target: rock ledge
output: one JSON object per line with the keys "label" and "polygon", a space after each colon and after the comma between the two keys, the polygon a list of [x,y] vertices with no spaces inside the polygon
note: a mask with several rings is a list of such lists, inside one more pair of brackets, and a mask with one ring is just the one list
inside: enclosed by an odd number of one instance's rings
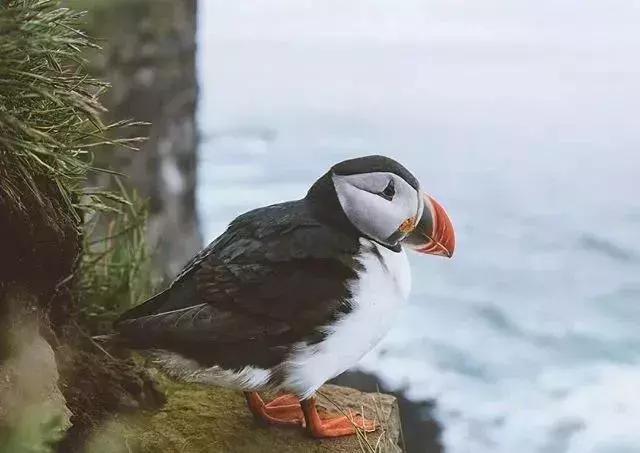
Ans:
{"label": "rock ledge", "polygon": [[307,438],[302,429],[265,427],[256,423],[246,408],[242,393],[220,388],[170,382],[163,378],[168,403],[161,409],[154,412],[145,412],[112,420],[87,444],[87,451],[100,451],[105,453],[136,452],[190,453],[229,452],[235,453],[272,452],[286,453],[355,452],[397,453],[402,451],[399,446],[401,437],[400,418],[397,402],[393,396],[377,393],[363,393],[357,390],[328,384],[322,387],[318,395],[318,404],[321,411],[339,413],[334,404],[339,405],[343,410],[351,409],[381,422],[381,430],[366,435],[366,440],[354,436],[336,439],[318,440]]}

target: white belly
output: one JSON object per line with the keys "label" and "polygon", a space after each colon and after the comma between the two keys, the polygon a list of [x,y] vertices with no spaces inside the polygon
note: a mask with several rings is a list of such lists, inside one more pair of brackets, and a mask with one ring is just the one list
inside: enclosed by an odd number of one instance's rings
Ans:
{"label": "white belly", "polygon": [[310,396],[324,383],[354,365],[382,339],[391,326],[398,309],[407,298],[411,287],[411,276],[408,261],[404,250],[395,253],[371,241],[362,239],[362,251],[358,259],[364,268],[350,288],[352,296],[352,311],[330,326],[324,327],[327,335],[323,341],[315,345],[297,344],[291,356],[284,365],[285,378],[282,387],[304,398]]}

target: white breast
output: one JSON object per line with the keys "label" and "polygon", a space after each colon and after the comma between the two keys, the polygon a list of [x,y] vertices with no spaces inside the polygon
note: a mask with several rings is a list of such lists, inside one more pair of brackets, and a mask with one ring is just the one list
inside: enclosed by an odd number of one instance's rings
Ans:
{"label": "white breast", "polygon": [[327,335],[323,341],[315,345],[297,344],[291,356],[284,365],[285,380],[282,386],[304,398],[312,395],[322,384],[354,365],[381,340],[391,326],[399,307],[407,299],[411,285],[411,276],[408,262],[404,249],[397,253],[366,239],[361,239],[362,251],[358,258],[363,267],[357,278],[351,284],[352,302],[352,311],[333,324],[324,328]]}

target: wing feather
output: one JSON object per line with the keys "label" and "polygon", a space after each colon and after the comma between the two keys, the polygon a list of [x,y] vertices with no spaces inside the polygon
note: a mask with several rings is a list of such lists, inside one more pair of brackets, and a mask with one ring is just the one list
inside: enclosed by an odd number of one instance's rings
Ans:
{"label": "wing feather", "polygon": [[356,276],[357,266],[355,258],[359,245],[357,239],[343,235],[316,221],[309,215],[303,200],[264,208],[242,215],[230,225],[228,230],[189,263],[167,290],[123,315],[116,325],[122,335],[127,338],[133,347],[166,349],[181,353],[204,364],[237,367],[246,365],[273,366],[281,361],[291,345],[300,341],[315,342],[323,335],[320,328],[350,309],[348,281]]}

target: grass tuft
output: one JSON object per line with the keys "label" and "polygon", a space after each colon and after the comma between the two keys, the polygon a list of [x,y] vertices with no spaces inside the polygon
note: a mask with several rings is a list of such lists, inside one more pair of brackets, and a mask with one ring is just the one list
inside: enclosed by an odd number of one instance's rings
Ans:
{"label": "grass tuft", "polygon": [[107,137],[112,130],[139,126],[143,123],[126,120],[104,125],[99,116],[105,110],[98,99],[109,84],[89,76],[83,56],[88,49],[100,49],[82,30],[84,13],[61,7],[57,0],[9,0],[0,10],[0,207],[28,225],[35,219],[61,231],[64,225],[73,225],[83,238],[82,257],[74,275],[67,277],[77,281],[76,296],[82,308],[83,320],[99,320],[139,300],[149,292],[148,256],[144,240],[144,227],[147,216],[145,203],[134,193],[128,193],[118,178],[116,192],[86,187],[87,176],[93,172],[109,174],[117,178],[119,174],[94,165],[94,152],[107,152],[116,145],[135,150],[142,137],[114,139]]}
{"label": "grass tuft", "polygon": [[145,240],[147,213],[147,204],[133,191],[128,191],[118,178],[116,181],[121,193],[117,196],[111,193],[101,193],[103,203],[97,208],[86,214],[85,224],[84,251],[79,271],[76,297],[80,303],[81,311],[81,322],[93,333],[104,333],[109,331],[111,322],[119,313],[137,304],[150,294],[152,287],[150,255]]}
{"label": "grass tuft", "polygon": [[[90,173],[103,173],[117,177],[117,173],[95,166],[94,154],[107,152],[115,146],[136,149],[142,138],[111,139],[108,134],[114,129],[141,125],[132,121],[104,124],[99,117],[105,110],[99,99],[109,84],[89,76],[84,56],[87,50],[101,50],[81,29],[84,13],[65,8],[57,0],[0,0],[0,215],[0,227],[10,259],[0,263],[0,274],[10,276],[6,281],[19,281],[31,286],[43,279],[42,288],[55,293],[43,295],[42,300],[54,300],[62,305],[59,313],[43,301],[43,306],[65,323],[68,312],[73,314],[73,322],[85,329],[91,329],[123,306],[136,302],[148,291],[147,252],[144,241],[146,205],[136,194],[125,189],[118,178],[118,190],[110,191],[85,187]],[[50,416],[38,403],[33,410],[0,427],[0,452],[49,452],[65,432],[60,419]],[[75,308],[80,308],[80,319],[75,318]],[[49,285],[48,277],[54,278],[55,285]],[[55,269],[50,263],[63,263]],[[70,259],[52,259],[61,255]],[[0,291],[4,281],[0,277]]]}
{"label": "grass tuft", "polygon": [[[51,225],[67,221],[81,225],[83,211],[99,203],[104,194],[91,196],[82,203],[76,202],[84,196],[83,184],[89,171],[101,171],[92,167],[92,148],[110,143],[133,148],[142,138],[111,140],[106,137],[105,132],[116,127],[127,127],[135,124],[127,121],[108,125],[102,123],[99,116],[104,110],[98,98],[109,85],[88,75],[82,53],[85,49],[98,48],[80,29],[83,13],[59,7],[59,1],[9,0],[0,10],[0,201],[12,212],[22,215],[32,215],[35,208]],[[41,188],[45,185],[50,185],[62,201],[62,205],[52,204]]]}

